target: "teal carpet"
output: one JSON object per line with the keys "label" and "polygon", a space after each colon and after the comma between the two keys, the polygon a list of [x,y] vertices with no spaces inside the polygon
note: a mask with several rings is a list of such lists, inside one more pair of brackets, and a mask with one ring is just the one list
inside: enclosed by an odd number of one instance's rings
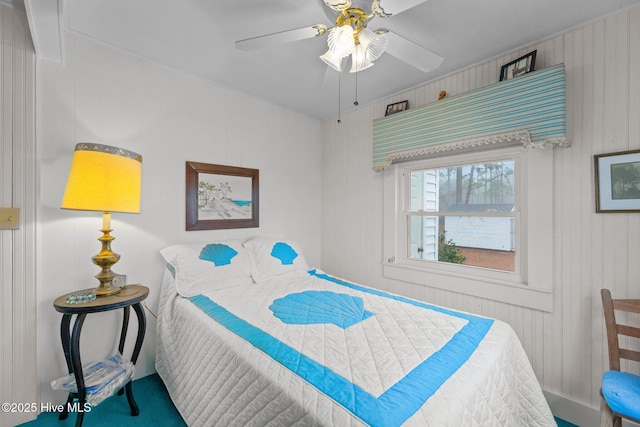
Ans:
{"label": "teal carpet", "polygon": [[[185,423],[173,405],[163,383],[158,375],[154,374],[134,381],[132,385],[134,397],[140,409],[140,414],[136,417],[131,417],[129,406],[125,395],[111,397],[85,414],[83,426],[92,427],[117,427],[142,426],[185,427]],[[20,425],[20,427],[40,427],[44,426],[71,427],[75,425],[76,415],[72,413],[65,421],[58,421],[58,413],[41,413],[37,419]],[[578,427],[573,424],[556,418],[559,427]]]}
{"label": "teal carpet", "polygon": [[556,417],[555,419],[558,425],[558,427],[578,427],[578,426],[563,420]]}
{"label": "teal carpet", "polygon": [[[107,399],[84,415],[83,426],[90,427],[109,427],[148,426],[185,427],[185,423],[171,401],[167,391],[159,375],[155,374],[140,379],[133,382],[132,387],[134,397],[141,413],[135,417],[130,416],[130,409],[125,395],[120,396],[116,395]],[[58,421],[58,413],[41,413],[36,420],[21,424],[20,427],[39,427],[43,426],[70,427],[75,426],[76,414],[70,414],[65,421]]]}

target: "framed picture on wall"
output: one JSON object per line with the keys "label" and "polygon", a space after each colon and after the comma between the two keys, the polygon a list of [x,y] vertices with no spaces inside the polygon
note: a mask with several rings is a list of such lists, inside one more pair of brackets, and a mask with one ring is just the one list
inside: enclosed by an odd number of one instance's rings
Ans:
{"label": "framed picture on wall", "polygon": [[535,50],[521,57],[502,66],[500,76],[500,81],[512,79],[527,73],[535,70],[535,62],[537,50]]}
{"label": "framed picture on wall", "polygon": [[406,101],[403,101],[387,105],[385,116],[388,116],[408,109],[408,100],[404,100]]}
{"label": "framed picture on wall", "polygon": [[253,169],[186,161],[186,231],[255,227],[259,227],[259,170]]}
{"label": "framed picture on wall", "polygon": [[594,159],[596,212],[640,212],[640,150],[594,155]]}

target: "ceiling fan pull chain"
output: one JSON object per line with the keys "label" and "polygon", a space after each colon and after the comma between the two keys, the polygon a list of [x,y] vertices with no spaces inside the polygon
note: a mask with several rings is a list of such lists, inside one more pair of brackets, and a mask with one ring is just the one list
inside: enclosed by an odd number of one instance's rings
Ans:
{"label": "ceiling fan pull chain", "polygon": [[356,106],[358,106],[359,105],[358,100],[358,72],[356,72],[355,75],[355,99],[353,104]]}
{"label": "ceiling fan pull chain", "polygon": [[340,72],[338,76],[338,116],[337,123],[340,124],[341,122],[341,77],[342,73]]}

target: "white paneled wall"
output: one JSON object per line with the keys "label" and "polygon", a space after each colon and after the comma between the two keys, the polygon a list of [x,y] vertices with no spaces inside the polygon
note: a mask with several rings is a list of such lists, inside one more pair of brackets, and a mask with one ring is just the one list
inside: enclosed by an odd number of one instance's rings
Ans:
{"label": "white paneled wall", "polygon": [[[0,230],[0,402],[38,402],[38,390],[36,355],[35,246],[35,141],[34,137],[35,57],[25,15],[7,6],[0,4],[0,207],[19,207],[21,216],[20,228],[16,230]],[[11,426],[29,420],[34,414],[23,411],[0,414],[0,426]]]}
{"label": "white paneled wall", "polygon": [[[129,283],[143,283],[151,289],[146,304],[152,309],[157,309],[161,280],[165,266],[159,251],[165,246],[179,242],[199,242],[259,235],[283,236],[297,241],[304,249],[309,264],[318,265],[320,261],[320,197],[321,165],[320,122],[209,81],[180,72],[76,34],[67,33],[65,66],[44,60],[38,63],[38,145],[40,175],[39,234],[38,336],[41,397],[43,402],[62,403],[66,397],[64,393],[52,391],[49,382],[66,373],[66,367],[58,333],[61,315],[52,308],[52,302],[58,295],[98,285],[93,277],[99,270],[89,259],[101,249],[98,240],[101,217],[100,213],[62,210],[60,206],[75,144],[86,140],[130,149],[143,156],[141,210],[139,215],[113,214],[113,250],[123,256],[113,269],[127,276]],[[185,160],[260,169],[260,228],[195,231],[185,232]],[[107,356],[116,348],[121,319],[121,311],[89,315],[84,323],[81,340],[82,361],[87,363]],[[147,334],[136,367],[136,378],[155,372],[155,319],[148,313]],[[128,332],[135,334],[135,325]]]}
{"label": "white paneled wall", "polygon": [[[498,318],[511,324],[517,333],[545,390],[592,408],[599,406],[598,393],[601,375],[607,359],[599,290],[603,287],[610,287],[615,297],[640,297],[640,214],[595,214],[593,154],[640,149],[640,7],[635,7],[458,72],[344,115],[340,125],[334,120],[323,122],[322,241],[322,269],[342,277],[438,304]],[[547,313],[408,283],[383,279],[381,272],[382,248],[382,175],[371,170],[371,144],[372,120],[383,115],[387,104],[408,99],[410,108],[436,101],[440,89],[454,95],[497,82],[501,65],[526,53],[537,48],[536,68],[540,69],[564,62],[567,73],[567,95],[568,131],[573,147],[556,149],[554,163],[554,245],[548,249],[553,251],[554,311]]]}

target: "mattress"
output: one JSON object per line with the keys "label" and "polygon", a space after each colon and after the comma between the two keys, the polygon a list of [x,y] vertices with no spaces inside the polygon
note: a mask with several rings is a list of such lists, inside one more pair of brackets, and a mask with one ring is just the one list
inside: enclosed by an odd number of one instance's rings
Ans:
{"label": "mattress", "polygon": [[158,321],[156,368],[177,408],[190,426],[362,426],[554,426],[555,422],[525,353],[515,333],[506,323],[417,301],[336,278],[317,270],[311,270],[302,275],[276,277],[260,283],[247,283],[213,289],[202,286],[186,297],[179,294],[173,275],[168,271],[164,274]]}

